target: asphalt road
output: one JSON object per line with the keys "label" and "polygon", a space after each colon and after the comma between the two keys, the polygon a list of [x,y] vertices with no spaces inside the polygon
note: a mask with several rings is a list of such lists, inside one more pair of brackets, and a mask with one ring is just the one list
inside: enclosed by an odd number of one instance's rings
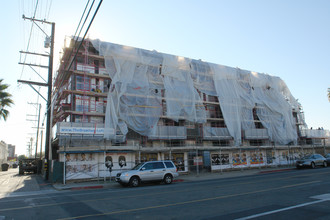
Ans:
{"label": "asphalt road", "polygon": [[19,175],[18,172],[18,168],[14,169],[9,169],[8,171],[4,171],[0,172],[0,198],[1,198],[13,192],[27,192],[40,190],[40,188],[38,184],[37,183],[36,175]]}
{"label": "asphalt road", "polygon": [[135,188],[124,188],[119,185],[115,188],[94,190],[74,191],[69,190],[61,191],[42,190],[37,194],[13,196],[0,199],[0,219],[251,219],[330,219],[330,168],[317,168],[313,169],[296,170],[273,173],[214,180],[189,182],[180,182],[169,185],[156,185],[150,184]]}

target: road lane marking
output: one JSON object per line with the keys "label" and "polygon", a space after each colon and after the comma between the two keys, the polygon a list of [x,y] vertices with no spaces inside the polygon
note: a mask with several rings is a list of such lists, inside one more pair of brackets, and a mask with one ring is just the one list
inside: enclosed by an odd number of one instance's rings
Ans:
{"label": "road lane marking", "polygon": [[330,200],[330,193],[326,194],[324,194],[316,196],[310,197],[314,199],[326,200]]}
{"label": "road lane marking", "polygon": [[236,219],[237,220],[245,220],[259,217],[272,214],[289,210],[302,207],[311,205],[324,202],[326,201],[330,201],[330,194],[325,194],[317,196],[310,197],[314,199],[319,199],[319,200],[311,202],[309,202],[297,205],[284,208],[270,211],[253,215]]}
{"label": "road lane marking", "polygon": [[[90,202],[110,200],[112,198],[105,198],[101,199],[83,200],[78,201],[74,201],[58,203],[52,203],[39,205],[31,206],[18,207],[12,208],[0,209],[0,211],[6,211],[17,210],[33,208],[43,207],[60,205],[71,204],[79,202]],[[149,195],[159,195],[169,193],[167,192],[161,192],[159,193],[152,193],[140,195],[128,196],[118,197],[121,198],[131,198]],[[186,189],[188,190],[179,190],[171,191],[172,193],[175,192],[191,191],[191,189]],[[94,194],[92,193],[81,193],[82,195],[89,194]],[[320,181],[313,181],[312,183],[318,182],[322,182]],[[75,196],[77,194],[72,194],[72,196]],[[281,187],[277,189],[281,189],[283,187]],[[242,185],[240,184],[234,184],[237,185]],[[117,192],[121,192],[123,191],[119,191]],[[308,184],[312,182],[307,183]],[[130,190],[125,190],[128,191]],[[112,193],[114,192],[113,190]],[[303,182],[302,184],[304,184]],[[233,186],[232,184],[231,186]],[[58,193],[60,193],[59,191]],[[59,196],[61,196],[60,194]],[[49,199],[49,196],[48,197]]]}
{"label": "road lane marking", "polygon": [[145,207],[132,209],[121,210],[104,213],[85,215],[73,217],[63,218],[57,220],[63,220],[76,219],[101,216],[109,215],[139,211],[154,209],[160,208],[169,207],[180,205],[184,205],[194,203],[209,201],[228,198],[232,197],[241,196],[271,191],[281,189],[290,188],[304,185],[316,183],[320,182],[322,181],[310,181],[312,182],[308,182],[297,184],[283,186],[266,189],[250,192],[241,193],[228,195],[213,197],[206,198],[202,199],[188,201],[173,203],[166,204],[154,206]]}

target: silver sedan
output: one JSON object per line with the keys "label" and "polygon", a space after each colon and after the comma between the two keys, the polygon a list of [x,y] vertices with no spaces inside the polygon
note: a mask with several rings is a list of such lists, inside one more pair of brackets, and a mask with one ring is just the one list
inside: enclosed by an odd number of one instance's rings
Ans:
{"label": "silver sedan", "polygon": [[304,167],[308,167],[315,168],[317,166],[322,166],[327,167],[327,163],[326,158],[319,154],[311,154],[313,155],[306,156],[296,161],[296,166],[298,169]]}
{"label": "silver sedan", "polygon": [[328,155],[325,155],[326,160],[328,165],[330,164],[330,153],[326,154]]}

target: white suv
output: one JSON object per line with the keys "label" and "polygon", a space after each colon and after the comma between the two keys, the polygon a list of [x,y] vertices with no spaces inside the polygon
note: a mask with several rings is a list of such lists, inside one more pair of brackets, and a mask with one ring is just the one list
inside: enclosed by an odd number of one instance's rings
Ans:
{"label": "white suv", "polygon": [[142,182],[157,181],[161,182],[162,181],[166,184],[170,184],[174,178],[178,177],[178,173],[176,167],[172,161],[150,161],[148,162],[140,163],[130,170],[119,173],[116,176],[116,181],[123,185],[129,185],[133,187],[137,186]]}

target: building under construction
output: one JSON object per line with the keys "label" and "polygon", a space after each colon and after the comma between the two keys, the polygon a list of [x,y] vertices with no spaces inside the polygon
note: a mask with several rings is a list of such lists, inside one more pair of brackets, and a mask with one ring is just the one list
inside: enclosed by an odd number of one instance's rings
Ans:
{"label": "building under construction", "polygon": [[113,177],[119,170],[132,168],[136,163],[151,160],[169,159],[175,162],[180,172],[207,172],[228,169],[292,164],[301,155],[316,152],[323,154],[330,151],[326,142],[330,132],[322,129],[315,130],[307,129],[301,105],[297,101],[291,94],[284,81],[278,77],[182,57],[89,39],[82,42],[71,38],[66,40],[68,46],[64,48],[59,68],[54,82],[53,103],[53,124],[56,134],[53,139],[51,159],[64,162],[64,179],[109,178],[109,167]]}

